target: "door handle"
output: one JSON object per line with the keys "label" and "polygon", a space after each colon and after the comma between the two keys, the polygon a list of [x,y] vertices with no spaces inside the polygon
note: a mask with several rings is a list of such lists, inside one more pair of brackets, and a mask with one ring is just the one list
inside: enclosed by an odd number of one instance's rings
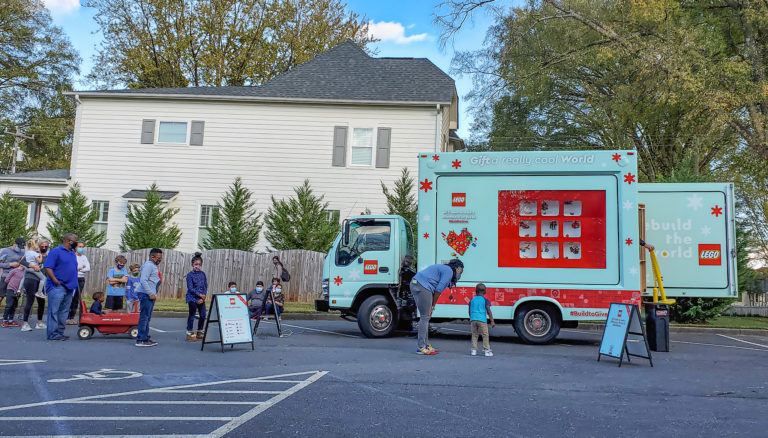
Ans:
{"label": "door handle", "polygon": [[359,258],[358,258],[357,262],[360,264],[364,263],[363,262],[363,258],[361,257]]}
{"label": "door handle", "polygon": [[389,268],[387,267],[380,267],[378,272],[385,273],[389,272]]}

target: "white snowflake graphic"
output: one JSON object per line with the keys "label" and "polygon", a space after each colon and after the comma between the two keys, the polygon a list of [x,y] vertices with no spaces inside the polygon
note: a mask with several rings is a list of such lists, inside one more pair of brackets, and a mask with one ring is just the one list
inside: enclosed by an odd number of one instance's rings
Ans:
{"label": "white snowflake graphic", "polygon": [[606,163],[602,163],[602,167],[607,167],[607,164]]}
{"label": "white snowflake graphic", "polygon": [[422,218],[422,219],[424,222],[428,222],[431,221],[431,216],[429,215],[424,215]]}
{"label": "white snowflake graphic", "polygon": [[628,210],[632,209],[633,205],[633,204],[631,201],[627,200],[623,202],[623,208],[624,210]]}
{"label": "white snowflake graphic", "polygon": [[636,267],[631,267],[629,271],[630,275],[635,276],[638,274],[638,271]]}
{"label": "white snowflake graphic", "polygon": [[348,276],[347,276],[349,280],[354,281],[359,280],[360,278],[360,272],[356,270],[354,270],[350,272]]}
{"label": "white snowflake graphic", "polygon": [[691,208],[696,211],[697,210],[703,207],[703,198],[697,194],[695,194],[690,197],[687,198],[688,204],[688,208]]}
{"label": "white snowflake graphic", "polygon": [[700,231],[702,235],[707,236],[711,233],[711,231],[710,227],[707,226],[703,226]]}

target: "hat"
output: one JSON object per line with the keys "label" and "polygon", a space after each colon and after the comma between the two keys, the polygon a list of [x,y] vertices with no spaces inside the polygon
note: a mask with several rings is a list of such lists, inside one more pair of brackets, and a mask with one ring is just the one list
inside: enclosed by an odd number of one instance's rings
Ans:
{"label": "hat", "polygon": [[30,267],[29,266],[29,263],[25,260],[27,259],[21,258],[18,263],[26,268]]}
{"label": "hat", "polygon": [[16,238],[15,240],[15,244],[20,247],[23,247],[26,243],[25,239],[23,238]]}
{"label": "hat", "polygon": [[258,286],[259,285],[263,286],[265,284],[261,281],[257,281],[256,285]]}

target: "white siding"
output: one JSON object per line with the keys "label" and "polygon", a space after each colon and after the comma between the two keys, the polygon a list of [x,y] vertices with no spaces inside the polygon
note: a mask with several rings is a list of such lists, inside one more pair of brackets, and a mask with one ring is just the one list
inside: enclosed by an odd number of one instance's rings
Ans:
{"label": "white siding", "polygon": [[[329,209],[340,210],[342,218],[370,209],[372,213],[383,213],[386,206],[380,183],[392,184],[403,166],[417,176],[417,152],[433,152],[435,145],[435,108],[410,108],[362,106],[306,105],[122,99],[80,99],[72,167],[73,180],[79,182],[85,195],[91,200],[105,200],[110,202],[107,248],[117,248],[124,225],[128,202],[121,196],[132,189],[144,189],[156,181],[160,189],[180,192],[172,206],[181,208],[176,220],[184,233],[178,249],[188,251],[196,247],[200,204],[215,204],[236,176],[241,176],[246,185],[254,191],[257,209],[266,213],[272,196],[279,198],[292,196],[294,188],[308,178],[315,192],[324,195]],[[349,127],[348,137],[354,127],[392,127],[390,166],[387,170],[370,167],[331,167],[333,128],[341,125]],[[204,146],[189,146],[139,144],[142,119],[186,121],[205,120]],[[258,249],[264,249],[267,244],[262,238]]]}
{"label": "white siding", "polygon": [[[66,183],[45,183],[39,182],[35,183],[27,182],[14,182],[0,181],[0,194],[10,191],[14,196],[31,203],[34,198],[51,199],[59,198],[68,188]],[[50,207],[54,211],[58,211],[58,203],[51,201],[43,201],[37,232],[45,237],[49,237],[47,232],[46,225],[49,221],[49,216],[46,211],[46,207]]]}

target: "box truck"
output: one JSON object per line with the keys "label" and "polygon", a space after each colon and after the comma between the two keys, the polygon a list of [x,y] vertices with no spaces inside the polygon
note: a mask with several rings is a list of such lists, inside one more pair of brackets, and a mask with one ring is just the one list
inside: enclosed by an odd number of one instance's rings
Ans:
{"label": "box truck", "polygon": [[527,343],[550,343],[563,327],[575,327],[579,321],[605,319],[610,302],[639,304],[654,286],[645,266],[641,238],[655,246],[668,296],[733,297],[737,295],[732,184],[638,184],[636,151],[507,152],[474,153],[464,152],[419,154],[417,235],[403,217],[390,215],[364,215],[347,218],[326,257],[323,269],[323,296],[314,303],[318,311],[338,310],[347,319],[355,319],[366,337],[385,337],[398,328],[409,329],[418,316],[408,285],[418,269],[459,258],[466,268],[456,286],[443,292],[432,315],[433,322],[468,318],[467,306],[477,283],[485,283],[496,322],[511,322],[519,336]]}

